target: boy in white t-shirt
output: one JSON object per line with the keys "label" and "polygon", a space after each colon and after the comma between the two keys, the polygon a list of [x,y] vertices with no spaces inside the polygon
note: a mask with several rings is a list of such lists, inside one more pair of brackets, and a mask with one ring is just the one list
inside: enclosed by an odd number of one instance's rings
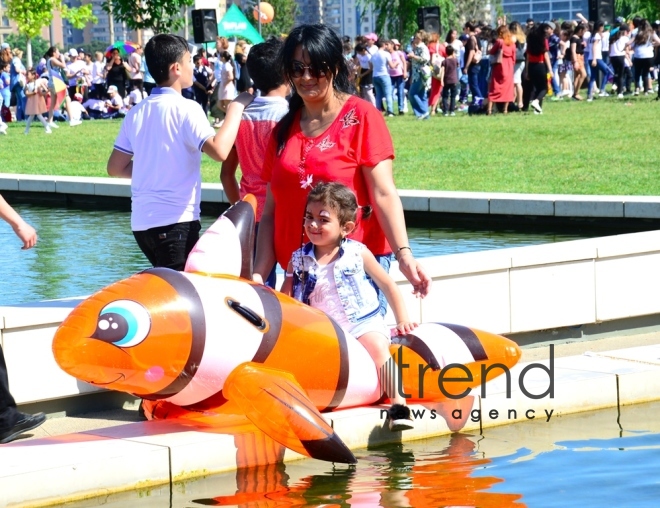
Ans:
{"label": "boy in white t-shirt", "polygon": [[88,120],[89,119],[88,112],[82,104],[83,99],[83,95],[79,93],[74,94],[74,99],[69,105],[69,111],[70,117],[69,119],[72,125],[74,124],[78,125],[78,122],[82,122],[83,116],[84,114]]}
{"label": "boy in white t-shirt", "polygon": [[242,95],[229,105],[224,124],[216,133],[210,124],[199,103],[183,98],[180,91],[191,86],[193,81],[193,64],[186,40],[179,36],[168,34],[159,34],[149,40],[144,51],[147,66],[158,87],[153,89],[151,95],[127,112],[107,165],[109,176],[131,178],[132,207],[131,227],[138,245],[153,266],[167,267],[183,271],[188,254],[198,240],[201,227],[199,219],[201,188],[201,151],[217,161],[226,159],[236,137],[243,110],[252,100],[252,96]]}

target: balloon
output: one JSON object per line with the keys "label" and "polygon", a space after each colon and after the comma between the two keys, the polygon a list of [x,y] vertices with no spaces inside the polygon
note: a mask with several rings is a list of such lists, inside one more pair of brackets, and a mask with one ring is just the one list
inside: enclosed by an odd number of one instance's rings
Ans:
{"label": "balloon", "polygon": [[[183,273],[165,268],[151,268],[104,288],[78,305],[59,327],[52,341],[56,363],[68,374],[94,385],[133,394],[143,399],[145,414],[152,419],[179,418],[197,421],[238,436],[249,423],[251,431],[299,453],[330,462],[355,463],[355,457],[319,412],[376,404],[382,399],[384,385],[393,379],[393,361],[383,381],[366,349],[321,311],[252,281],[256,199],[249,196],[229,209],[200,239]],[[463,326],[442,323],[422,323],[409,334],[393,336],[391,351],[400,369],[401,388],[412,403],[455,403],[469,391],[513,367],[521,357],[520,348],[507,338]],[[272,447],[266,446],[257,463],[263,464],[278,458]]]}
{"label": "balloon", "polygon": [[259,9],[255,7],[253,11],[253,15],[255,20],[259,20],[259,11],[261,15],[261,23],[264,24],[270,23],[274,18],[275,13],[272,5],[266,2],[259,2]]}

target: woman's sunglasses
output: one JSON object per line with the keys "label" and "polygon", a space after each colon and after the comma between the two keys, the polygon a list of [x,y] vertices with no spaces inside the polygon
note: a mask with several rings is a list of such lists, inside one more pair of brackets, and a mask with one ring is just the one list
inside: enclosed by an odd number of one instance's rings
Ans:
{"label": "woman's sunglasses", "polygon": [[300,62],[294,61],[291,65],[291,69],[290,73],[292,78],[300,78],[304,76],[306,69],[311,77],[317,79],[321,77],[325,76],[325,72],[318,70],[311,66],[307,66]]}

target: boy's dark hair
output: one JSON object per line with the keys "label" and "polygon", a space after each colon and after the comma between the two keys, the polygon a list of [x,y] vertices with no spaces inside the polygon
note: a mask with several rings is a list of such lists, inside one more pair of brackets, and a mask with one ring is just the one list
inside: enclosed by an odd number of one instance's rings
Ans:
{"label": "boy's dark hair", "polygon": [[285,78],[280,68],[279,53],[284,43],[279,38],[273,37],[269,37],[265,42],[254,45],[250,50],[246,63],[248,73],[253,82],[256,89],[260,90],[261,94],[265,95],[285,83]]}
{"label": "boy's dark hair", "polygon": [[171,65],[178,62],[182,62],[185,53],[189,51],[188,44],[184,38],[178,35],[166,34],[160,34],[151,38],[144,49],[144,54],[147,67],[150,73],[157,85],[161,85],[169,80],[169,71]]}
{"label": "boy's dark hair", "polygon": [[447,57],[448,56],[450,56],[454,54],[454,50],[453,46],[449,45],[447,45],[445,49]]}
{"label": "boy's dark hair", "polygon": [[193,56],[193,64],[195,64],[195,65],[203,58],[198,54],[197,54]]}

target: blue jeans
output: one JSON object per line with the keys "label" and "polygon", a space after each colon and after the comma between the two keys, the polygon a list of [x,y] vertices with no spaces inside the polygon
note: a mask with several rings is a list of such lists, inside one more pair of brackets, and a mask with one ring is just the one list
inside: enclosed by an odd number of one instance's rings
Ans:
{"label": "blue jeans", "polygon": [[387,113],[389,114],[393,113],[393,108],[392,85],[390,75],[385,76],[373,76],[373,82],[375,90],[376,100],[376,106],[379,111],[383,111],[382,103],[384,98],[386,102]]}
{"label": "blue jeans", "polygon": [[202,224],[197,220],[153,228],[143,231],[132,231],[138,245],[149,261],[155,267],[165,267],[180,271],[183,271],[188,256],[198,240]]}
{"label": "blue jeans", "polygon": [[26,98],[23,87],[19,85],[15,86],[12,91],[16,97],[16,120],[19,121],[25,120],[25,112]]}
{"label": "blue jeans", "polygon": [[[386,315],[388,303],[385,295],[370,277],[367,274],[367,278],[371,284],[375,289],[377,293],[380,306],[379,311],[382,316]],[[384,254],[380,255],[375,255],[376,259],[386,272],[389,273],[390,268],[393,255],[391,254]]]}
{"label": "blue jeans", "polygon": [[470,91],[472,94],[472,103],[475,104],[479,99],[483,99],[483,95],[479,85],[480,64],[472,64],[468,70],[468,83]]}
{"label": "blue jeans", "polygon": [[424,82],[421,80],[413,80],[410,87],[409,96],[410,102],[415,116],[419,117],[428,114],[428,94]]}
{"label": "blue jeans", "polygon": [[406,98],[405,91],[405,83],[402,76],[397,76],[395,77],[391,77],[392,88],[397,91],[398,109],[399,112],[403,112]]}
{"label": "blue jeans", "polygon": [[602,71],[604,74],[604,81],[606,82],[610,75],[615,74],[611,67],[602,60],[596,60],[596,66],[592,67],[591,66],[591,60],[589,63],[588,67],[591,67],[591,73],[588,88],[588,96],[592,98],[593,89],[598,77],[598,70]]}

